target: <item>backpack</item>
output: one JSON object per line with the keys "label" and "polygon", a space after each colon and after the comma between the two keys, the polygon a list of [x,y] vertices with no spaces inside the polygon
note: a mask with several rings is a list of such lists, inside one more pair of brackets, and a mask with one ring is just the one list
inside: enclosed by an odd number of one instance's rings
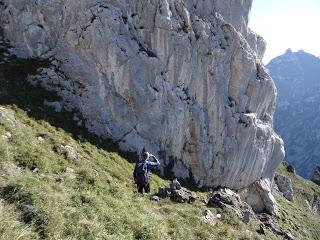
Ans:
{"label": "backpack", "polygon": [[149,179],[147,171],[147,164],[146,162],[144,163],[138,163],[135,168],[134,173],[135,182],[140,185],[144,185],[148,183],[149,181]]}

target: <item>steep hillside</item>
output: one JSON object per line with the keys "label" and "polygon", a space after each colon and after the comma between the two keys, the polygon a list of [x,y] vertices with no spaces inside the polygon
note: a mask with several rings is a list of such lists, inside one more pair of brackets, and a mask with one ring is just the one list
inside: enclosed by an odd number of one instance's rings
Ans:
{"label": "steep hillside", "polygon": [[[10,63],[3,61],[0,65],[0,171],[0,239],[6,240],[19,239],[137,239],[178,239],[284,239],[266,227],[262,227],[257,217],[251,215],[249,224],[244,224],[232,209],[209,208],[203,203],[207,198],[208,192],[197,192],[199,199],[194,204],[174,203],[167,199],[162,199],[158,202],[151,201],[148,195],[140,196],[136,191],[131,180],[133,165],[130,161],[137,159],[135,155],[123,153],[109,140],[102,140],[89,133],[73,119],[74,114],[63,111],[59,113],[55,112],[53,107],[48,107],[48,102],[55,102],[59,100],[59,96],[27,84],[25,77],[35,69],[46,64],[42,61],[11,59]],[[280,195],[275,194],[279,204],[279,215],[273,219],[299,239],[320,239],[320,227],[319,214],[311,211],[306,201],[314,202],[315,196],[320,196],[320,190],[318,186],[295,175],[286,172],[282,167],[279,172],[292,178],[295,197],[294,202],[289,202]],[[199,219],[207,208],[222,215],[215,226],[201,224]],[[152,192],[156,192],[159,186],[169,185],[169,181],[153,175]]]}
{"label": "steep hillside", "polygon": [[275,194],[280,207],[279,222],[284,228],[289,230],[296,239],[320,239],[320,228],[319,230],[320,222],[320,187],[312,182],[296,174],[287,171],[283,164],[279,169],[280,173],[287,176],[291,178],[293,189],[294,197],[294,201],[288,201],[284,198],[278,194]]}
{"label": "steep hillside", "polygon": [[320,164],[319,154],[320,132],[319,124],[320,118],[319,104],[320,100],[320,59],[303,51],[293,52],[289,49],[285,54],[274,59],[267,66],[276,84],[278,92],[277,105],[275,117],[275,127],[284,139],[286,150],[286,160],[294,165],[299,174],[307,178],[311,177],[316,165]]}

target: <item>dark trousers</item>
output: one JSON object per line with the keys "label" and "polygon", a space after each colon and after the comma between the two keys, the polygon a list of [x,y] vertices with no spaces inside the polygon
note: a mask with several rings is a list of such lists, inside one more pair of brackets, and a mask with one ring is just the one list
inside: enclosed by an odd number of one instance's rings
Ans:
{"label": "dark trousers", "polygon": [[139,193],[143,193],[143,189],[145,193],[150,193],[150,181],[149,183],[141,185],[142,184],[137,184],[138,191]]}

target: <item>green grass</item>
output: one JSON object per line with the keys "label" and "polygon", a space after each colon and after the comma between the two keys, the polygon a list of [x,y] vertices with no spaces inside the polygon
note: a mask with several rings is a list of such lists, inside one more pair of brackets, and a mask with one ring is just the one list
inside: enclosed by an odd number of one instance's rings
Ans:
{"label": "green grass", "polygon": [[319,213],[315,213],[311,212],[307,203],[314,195],[320,196],[320,187],[308,180],[304,179],[298,175],[286,171],[285,166],[280,166],[279,172],[290,177],[292,181],[294,194],[294,201],[292,202],[288,201],[282,197],[277,196],[277,200],[280,206],[279,221],[283,227],[289,230],[293,235],[298,236],[304,239],[311,239],[320,240],[320,218]]}
{"label": "green grass", "polygon": [[[14,106],[0,107],[3,117],[0,126],[0,136],[9,131],[12,137],[6,140],[0,137],[1,175],[0,179],[2,188],[1,195],[2,203],[12,210],[11,218],[17,219],[17,226],[10,230],[10,234],[18,235],[24,233],[30,239],[171,239],[208,239],[224,237],[220,239],[233,239],[239,235],[239,230],[244,231],[241,236],[245,237],[247,227],[231,212],[223,213],[224,218],[215,228],[200,224],[199,218],[207,207],[199,201],[193,204],[176,204],[167,199],[157,202],[150,201],[148,196],[142,196],[138,194],[132,182],[132,177],[133,164],[128,162],[116,152],[110,152],[97,147],[84,139],[80,141],[75,139],[62,129],[54,127],[42,120],[35,120],[29,117],[26,112]],[[68,159],[64,153],[54,150],[59,146],[67,144],[71,146],[83,157],[78,159]],[[159,186],[169,185],[169,182],[153,174],[152,189],[154,193]],[[16,120],[14,125],[4,119],[13,114]],[[32,207],[33,211],[27,211],[21,207],[24,203]],[[74,168],[75,173],[64,173],[66,167]],[[37,139],[38,135],[44,136],[42,142]],[[0,222],[0,229],[4,228],[6,223]],[[14,168],[14,174],[11,166],[19,166]],[[35,167],[39,170],[34,172]]]}
{"label": "green grass", "polygon": [[8,204],[3,200],[1,198],[0,203],[0,233],[1,239],[6,240],[19,239],[23,240],[32,239],[38,239],[38,237],[35,231],[32,226],[28,225],[25,224],[20,221],[20,215],[19,213],[14,206]]}

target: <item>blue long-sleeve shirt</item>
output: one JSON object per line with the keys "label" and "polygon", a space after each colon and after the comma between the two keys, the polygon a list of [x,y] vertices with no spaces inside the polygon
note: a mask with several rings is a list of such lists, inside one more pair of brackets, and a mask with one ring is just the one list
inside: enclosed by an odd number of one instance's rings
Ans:
{"label": "blue long-sleeve shirt", "polygon": [[146,163],[147,174],[149,178],[151,174],[151,170],[157,169],[157,168],[160,164],[159,160],[155,157],[153,155],[153,158],[157,161],[151,161],[143,159],[139,160],[139,162],[135,165],[138,166],[139,164],[143,164]]}

